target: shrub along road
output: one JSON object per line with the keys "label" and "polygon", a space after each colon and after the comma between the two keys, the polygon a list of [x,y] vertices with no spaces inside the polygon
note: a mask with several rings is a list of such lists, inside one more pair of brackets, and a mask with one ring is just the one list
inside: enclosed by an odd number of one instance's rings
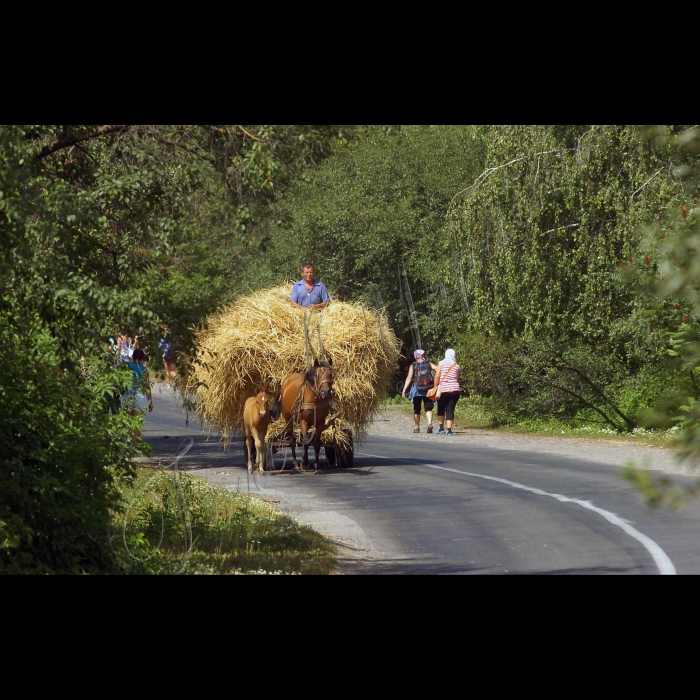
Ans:
{"label": "shrub along road", "polygon": [[[665,510],[651,513],[628,482],[621,480],[619,462],[610,464],[523,449],[500,449],[495,440],[489,445],[469,443],[467,435],[448,437],[421,434],[418,439],[372,434],[357,451],[354,469],[325,471],[322,475],[277,473],[249,479],[240,442],[222,452],[214,432],[209,442],[192,423],[185,429],[184,418],[172,395],[154,389],[155,412],[146,418],[144,436],[153,446],[152,462],[171,463],[183,438],[193,437],[193,446],[179,462],[179,468],[199,474],[210,482],[256,493],[335,540],[339,544],[340,570],[345,573],[643,573],[700,573],[700,500],[676,514]],[[692,478],[676,474],[675,483],[691,484]],[[581,455],[585,454],[586,444],[581,440]]]}

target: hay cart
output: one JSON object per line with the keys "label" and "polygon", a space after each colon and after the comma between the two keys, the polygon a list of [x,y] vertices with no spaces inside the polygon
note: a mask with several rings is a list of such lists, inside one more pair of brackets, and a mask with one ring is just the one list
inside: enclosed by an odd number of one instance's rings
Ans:
{"label": "hay cart", "polygon": [[[322,313],[311,313],[292,307],[289,302],[289,284],[239,297],[234,303],[212,315],[196,333],[196,352],[188,361],[188,390],[198,411],[205,420],[217,428],[224,443],[241,433],[244,403],[260,384],[275,393],[289,374],[303,371],[316,359],[332,358],[334,377],[332,410],[321,438],[327,464],[332,467],[353,467],[355,442],[362,439],[387,394],[391,378],[400,349],[400,342],[389,326],[382,308],[369,307],[360,302],[333,301]],[[284,423],[282,418],[269,426],[266,444],[276,465],[284,461],[283,454],[289,452],[283,439]],[[301,442],[297,431],[297,446]]]}

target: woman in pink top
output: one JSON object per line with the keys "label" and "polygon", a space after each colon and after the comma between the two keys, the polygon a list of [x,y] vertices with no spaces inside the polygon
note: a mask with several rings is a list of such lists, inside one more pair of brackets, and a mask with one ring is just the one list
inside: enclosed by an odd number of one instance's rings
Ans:
{"label": "woman in pink top", "polygon": [[[445,354],[445,358],[439,362],[433,385],[440,387],[441,395],[438,401],[438,419],[439,427],[435,434],[445,434],[451,437],[454,418],[454,412],[456,404],[459,399],[461,390],[460,381],[460,368],[455,359],[455,353],[454,349],[448,349]],[[447,431],[443,428],[446,423]]]}

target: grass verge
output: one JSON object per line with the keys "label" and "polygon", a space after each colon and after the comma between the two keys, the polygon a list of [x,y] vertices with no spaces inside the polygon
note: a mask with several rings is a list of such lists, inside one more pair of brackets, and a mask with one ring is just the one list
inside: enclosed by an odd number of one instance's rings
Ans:
{"label": "grass verge", "polygon": [[122,497],[123,512],[111,514],[110,540],[116,557],[124,573],[135,574],[330,574],[335,566],[334,547],[322,536],[257,498],[208,484],[200,478],[180,472],[137,468],[135,479],[124,478],[117,481]]}
{"label": "grass verge", "polygon": [[455,417],[460,427],[491,429],[506,432],[545,435],[549,437],[574,437],[621,441],[632,443],[672,446],[681,432],[680,428],[673,428],[669,430],[651,430],[639,427],[630,432],[618,432],[603,424],[593,421],[550,417],[513,420],[504,425],[494,426],[492,417],[487,407],[477,400],[461,401],[457,404]]}
{"label": "grass verge", "polygon": [[[457,404],[455,411],[455,426],[459,429],[484,429],[510,433],[545,435],[549,437],[574,437],[620,441],[631,443],[665,446],[673,446],[682,431],[679,427],[668,430],[649,430],[639,427],[628,433],[620,433],[613,430],[608,426],[591,421],[552,418],[514,419],[505,424],[494,425],[494,420],[487,403],[475,398],[466,399],[463,396]],[[412,415],[413,411],[410,403],[399,396],[386,401],[385,405],[398,405],[404,413]],[[437,424],[437,406],[434,410],[433,423]]]}

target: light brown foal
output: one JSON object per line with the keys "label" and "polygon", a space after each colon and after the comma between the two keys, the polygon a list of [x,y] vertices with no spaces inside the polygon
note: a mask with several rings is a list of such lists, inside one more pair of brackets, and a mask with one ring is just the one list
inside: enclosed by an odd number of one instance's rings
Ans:
{"label": "light brown foal", "polygon": [[257,387],[255,396],[248,398],[244,406],[244,429],[247,454],[247,464],[248,472],[252,474],[253,466],[253,453],[256,466],[259,472],[263,472],[265,465],[265,439],[270,420],[270,413],[268,403],[268,395],[265,387]]}

